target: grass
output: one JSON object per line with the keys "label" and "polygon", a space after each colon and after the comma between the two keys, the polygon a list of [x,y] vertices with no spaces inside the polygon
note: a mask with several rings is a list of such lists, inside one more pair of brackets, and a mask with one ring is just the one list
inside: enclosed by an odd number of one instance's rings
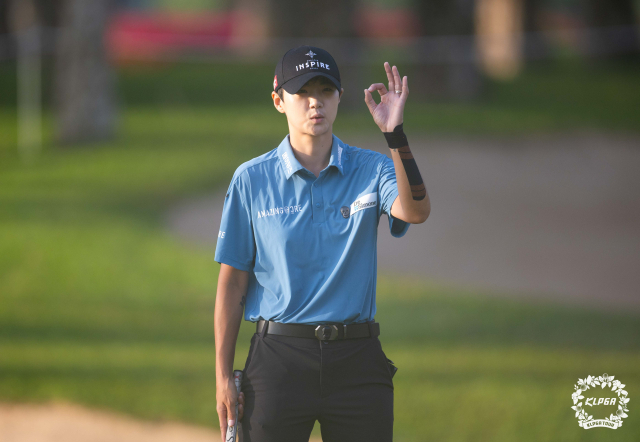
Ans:
{"label": "grass", "polygon": [[[380,276],[377,320],[382,324],[383,350],[400,368],[394,380],[395,390],[396,441],[442,440],[564,440],[637,440],[640,428],[632,418],[614,435],[603,428],[584,433],[572,415],[570,394],[578,378],[608,372],[625,382],[631,397],[640,385],[638,343],[640,321],[637,317],[504,300]],[[166,257],[174,269],[161,280],[173,284],[155,296],[143,296],[160,281],[151,276],[138,297],[126,282],[131,272],[157,276],[158,264],[143,261],[133,269],[124,266],[113,274],[117,281],[113,299],[106,301],[88,290],[85,301],[50,298],[48,303],[19,300],[3,306],[3,325],[7,314],[14,327],[2,327],[0,345],[0,392],[3,400],[32,401],[62,398],[93,406],[114,409],[147,419],[177,419],[215,427],[215,364],[212,325],[215,264],[207,265],[212,257],[165,244]],[[236,368],[243,367],[253,329],[249,323],[243,323],[236,351]],[[99,273],[97,266],[87,274]]]}
{"label": "grass", "polygon": [[[78,149],[55,147],[50,141],[32,164],[22,164],[15,153],[15,110],[0,109],[0,265],[0,401],[45,401],[56,398],[126,412],[145,419],[177,419],[217,428],[213,318],[218,268],[211,249],[189,247],[167,233],[163,224],[163,210],[183,197],[227,185],[237,165],[276,146],[287,132],[286,121],[268,106],[248,102],[188,105],[192,86],[183,85],[185,102],[151,102],[155,86],[176,80],[172,74],[160,79],[148,74],[149,92],[143,91],[141,73],[128,72],[119,80],[131,86],[118,139]],[[395,441],[489,441],[636,441],[640,435],[640,426],[634,412],[640,384],[640,318],[631,314],[613,313],[494,297],[480,292],[470,293],[418,281],[379,275],[377,321],[381,322],[383,350],[400,367],[395,379]],[[635,130],[638,87],[622,70],[593,95],[608,100],[602,111],[592,105],[572,108],[582,91],[542,72],[496,89],[490,102],[481,106],[445,104],[418,106],[407,112],[408,123],[425,130],[459,132],[552,130],[582,127]],[[577,379],[606,372],[627,383],[631,411],[622,428],[612,431],[600,428],[585,431],[577,426],[570,396]],[[374,128],[366,116],[343,114],[334,132]],[[234,367],[243,368],[253,328],[246,321],[241,328]],[[539,95],[552,85],[558,96],[558,105],[549,107]],[[194,67],[183,75],[203,85],[207,69]],[[575,81],[584,87],[598,79],[586,73]],[[52,137],[51,115],[44,120],[47,141]],[[138,99],[132,93],[140,85]]]}
{"label": "grass", "polygon": [[386,354],[400,368],[395,378],[396,412],[395,440],[485,440],[489,441],[516,440],[538,441],[593,440],[632,440],[638,436],[637,424],[627,418],[625,431],[618,434],[602,431],[595,433],[575,431],[577,422],[570,407],[574,383],[590,374],[598,375],[607,372],[626,383],[630,398],[639,385],[640,378],[637,367],[640,362],[638,347],[640,335],[639,318],[629,315],[603,313],[586,309],[487,296],[482,292],[464,293],[418,281],[397,280],[383,275],[380,279],[377,321],[381,322],[381,340]]}

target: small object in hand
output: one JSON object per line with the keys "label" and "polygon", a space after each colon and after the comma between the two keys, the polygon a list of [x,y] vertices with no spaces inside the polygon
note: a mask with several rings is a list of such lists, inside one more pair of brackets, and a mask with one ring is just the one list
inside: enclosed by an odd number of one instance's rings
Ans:
{"label": "small object in hand", "polygon": [[[228,442],[236,442],[237,433],[238,425],[238,403],[236,400],[235,409],[235,414],[236,418],[233,426],[228,426],[225,441]],[[242,370],[234,370],[234,380],[238,394],[239,395],[241,391],[242,378],[243,372]]]}

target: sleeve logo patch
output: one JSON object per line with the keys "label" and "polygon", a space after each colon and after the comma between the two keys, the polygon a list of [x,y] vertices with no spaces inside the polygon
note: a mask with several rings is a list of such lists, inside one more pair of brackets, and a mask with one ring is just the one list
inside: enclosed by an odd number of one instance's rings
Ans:
{"label": "sleeve logo patch", "polygon": [[367,194],[360,197],[351,204],[350,209],[350,216],[357,212],[361,210],[377,206],[377,192]]}

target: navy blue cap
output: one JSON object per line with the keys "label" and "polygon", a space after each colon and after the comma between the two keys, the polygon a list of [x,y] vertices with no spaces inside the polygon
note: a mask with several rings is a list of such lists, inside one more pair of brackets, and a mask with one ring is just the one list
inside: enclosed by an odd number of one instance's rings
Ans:
{"label": "navy blue cap", "polygon": [[341,84],[340,76],[337,64],[331,55],[326,51],[320,48],[308,45],[304,45],[288,50],[278,63],[276,67],[273,86],[275,92],[282,88],[291,94],[295,94],[304,84],[312,78],[318,76],[329,78],[340,92]]}

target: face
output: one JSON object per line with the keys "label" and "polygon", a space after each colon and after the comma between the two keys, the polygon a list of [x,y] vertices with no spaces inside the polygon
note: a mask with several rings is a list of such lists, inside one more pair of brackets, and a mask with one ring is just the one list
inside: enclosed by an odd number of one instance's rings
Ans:
{"label": "face", "polygon": [[[335,85],[325,77],[319,76],[311,79],[294,94],[283,91],[282,101],[276,92],[271,92],[275,107],[282,113],[287,115],[290,131],[294,130],[300,133],[318,136],[330,131],[337,115],[338,107],[343,89],[339,92]],[[318,115],[318,118],[311,118]]]}

